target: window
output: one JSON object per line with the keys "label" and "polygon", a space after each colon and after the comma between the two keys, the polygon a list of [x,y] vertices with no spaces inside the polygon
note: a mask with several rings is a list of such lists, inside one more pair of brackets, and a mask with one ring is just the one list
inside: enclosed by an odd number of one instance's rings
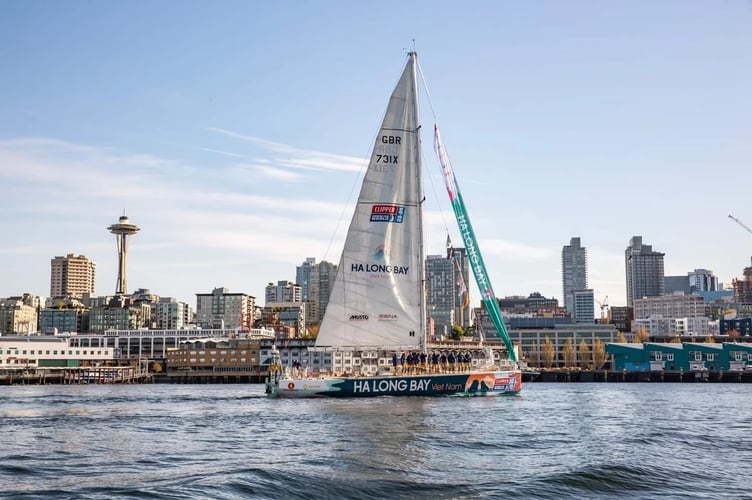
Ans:
{"label": "window", "polygon": [[707,356],[707,360],[710,361],[714,361],[714,356],[716,355],[712,354],[708,354]]}
{"label": "window", "polygon": [[742,353],[740,352],[736,352],[735,351],[734,356],[735,361],[742,361]]}
{"label": "window", "polygon": [[661,361],[662,359],[662,353],[660,352],[654,352],[654,359],[657,361]]}
{"label": "window", "polygon": [[694,360],[698,362],[702,361],[702,353],[700,352],[695,352],[694,355]]}
{"label": "window", "polygon": [[669,361],[674,361],[674,354],[672,353],[668,353],[666,357],[666,360]]}

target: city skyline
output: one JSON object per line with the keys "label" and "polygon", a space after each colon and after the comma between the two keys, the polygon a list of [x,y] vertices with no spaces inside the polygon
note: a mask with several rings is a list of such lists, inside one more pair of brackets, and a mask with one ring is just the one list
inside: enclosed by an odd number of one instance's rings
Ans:
{"label": "city skyline", "polygon": [[[746,96],[752,80],[752,9],[748,3],[698,4],[672,1],[647,4],[476,4],[442,10],[431,3],[385,4],[401,11],[385,34],[381,23],[363,22],[374,12],[371,6],[224,3],[220,5],[184,5],[177,14],[169,4],[46,4],[42,11],[26,1],[7,4],[0,25],[0,44],[6,48],[1,62],[0,101],[6,119],[0,123],[0,178],[7,192],[2,199],[0,297],[28,292],[44,297],[49,286],[49,260],[58,255],[85,255],[97,264],[97,294],[114,293],[118,262],[112,236],[104,229],[124,211],[142,227],[128,254],[128,288],[146,288],[188,303],[219,286],[262,298],[266,283],[295,279],[295,266],[308,257],[337,264],[359,179],[389,93],[413,39],[452,161],[498,297],[539,293],[562,302],[560,249],[576,234],[588,247],[589,286],[613,305],[626,305],[624,249],[632,235],[641,235],[665,255],[665,275],[681,275],[698,268],[711,269],[724,285],[741,276],[752,255],[752,236],[728,218],[729,213],[749,225],[748,168],[752,155],[748,142],[752,104]],[[447,226],[453,241],[460,241],[442,190],[429,136],[423,135],[429,241],[425,254],[443,253]],[[430,104],[423,103],[423,131],[431,131]],[[472,304],[480,300],[473,282]]]}

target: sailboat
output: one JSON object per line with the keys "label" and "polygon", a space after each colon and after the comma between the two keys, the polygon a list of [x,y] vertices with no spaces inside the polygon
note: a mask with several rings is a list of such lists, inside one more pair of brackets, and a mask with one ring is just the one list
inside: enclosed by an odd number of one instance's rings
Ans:
{"label": "sailboat", "polygon": [[[270,375],[266,382],[266,392],[271,397],[365,397],[382,396],[515,395],[521,391],[522,379],[516,352],[507,332],[480,253],[451,165],[441,142],[438,127],[434,126],[434,144],[467,256],[487,311],[506,347],[506,358],[497,359],[492,348],[483,346],[483,359],[463,353],[460,361],[446,362],[446,353],[431,349],[427,342],[427,327],[423,235],[424,198],[421,175],[422,159],[418,107],[417,54],[410,51],[404,71],[391,95],[363,182],[346,238],[332,291],[313,350],[331,351],[332,360],[347,353],[354,361],[340,373],[310,376],[298,367],[281,369],[278,350],[274,349]],[[359,371],[355,363],[362,360]]]}

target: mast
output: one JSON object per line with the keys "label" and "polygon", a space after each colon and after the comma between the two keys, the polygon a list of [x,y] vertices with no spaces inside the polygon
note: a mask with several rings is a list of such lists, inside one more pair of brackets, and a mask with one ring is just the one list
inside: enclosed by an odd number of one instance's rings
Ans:
{"label": "mast", "polygon": [[418,229],[420,237],[420,243],[418,246],[418,272],[419,300],[420,308],[419,306],[420,344],[421,350],[425,352],[427,348],[427,321],[426,298],[425,265],[425,245],[424,222],[424,207],[425,199],[422,178],[422,165],[420,132],[421,126],[420,122],[419,103],[417,76],[417,52],[414,50],[408,54],[412,61],[412,81],[415,89],[414,94],[415,98],[413,104],[414,112],[418,120],[415,132],[416,136],[416,146],[414,151],[417,168],[416,174],[417,178],[416,187],[417,185],[418,215]]}

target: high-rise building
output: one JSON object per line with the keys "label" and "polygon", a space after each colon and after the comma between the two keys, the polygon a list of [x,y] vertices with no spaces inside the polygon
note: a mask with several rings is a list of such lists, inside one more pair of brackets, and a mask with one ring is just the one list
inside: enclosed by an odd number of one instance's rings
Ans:
{"label": "high-rise building", "polygon": [[310,301],[312,276],[316,265],[314,257],[308,257],[301,266],[297,266],[296,271],[296,284],[300,285],[301,289],[301,299],[304,301]]}
{"label": "high-rise building", "polygon": [[664,253],[654,251],[651,245],[643,244],[641,236],[633,236],[625,252],[626,285],[627,297],[627,305],[631,307],[635,299],[639,298],[663,295],[665,290],[664,275]]}
{"label": "high-rise building", "polygon": [[427,285],[426,290],[426,297],[427,317],[433,321],[435,335],[451,335],[452,327],[457,324],[466,328],[470,325],[470,310],[468,272],[468,262],[464,248],[448,247],[447,256],[437,255],[428,255],[425,260]]}
{"label": "high-rise building", "polygon": [[[320,323],[326,310],[331,293],[333,288],[338,266],[326,261],[322,261],[314,266],[311,275],[310,289],[309,298],[310,306],[306,309],[309,316],[309,324],[313,324]],[[310,314],[307,309],[311,309]]]}
{"label": "high-rise building", "polygon": [[192,314],[189,305],[174,298],[168,297],[158,298],[158,301],[152,304],[152,318],[156,329],[165,330],[175,330],[184,329],[187,325],[186,318]]}
{"label": "high-rise building", "polygon": [[698,292],[715,291],[719,290],[718,278],[714,274],[712,271],[705,269],[696,269],[693,271],[688,273],[688,277],[690,286],[690,292],[693,293]]}
{"label": "high-rise building", "polygon": [[672,318],[697,317],[705,315],[705,304],[703,298],[699,295],[690,294],[674,293],[675,294],[650,297],[638,298],[634,299],[633,312],[634,319],[644,319],[652,317]]}
{"label": "high-rise building", "polygon": [[300,286],[300,291],[301,301],[307,302],[306,313],[306,320],[307,324],[312,325],[319,324],[328,305],[329,298],[333,287],[337,269],[337,266],[327,261],[316,263],[315,258],[308,257],[302,265],[296,268],[296,284]]}
{"label": "high-rise building", "polygon": [[58,255],[51,260],[50,297],[80,297],[87,293],[93,295],[95,292],[95,274],[96,264],[86,257],[82,255],[69,254],[64,257]]}
{"label": "high-rise building", "polygon": [[563,294],[564,304],[566,309],[570,314],[574,315],[575,311],[575,291],[582,291],[588,289],[587,278],[587,252],[586,248],[581,246],[581,239],[578,237],[571,237],[570,244],[562,247],[562,274]]}
{"label": "high-rise building", "polygon": [[0,335],[28,334],[37,332],[38,328],[37,308],[31,305],[26,295],[23,297],[12,297],[0,299]]}
{"label": "high-rise building", "polygon": [[427,316],[433,320],[434,328],[434,334],[438,336],[449,336],[452,332],[452,327],[455,323],[454,311],[455,301],[453,286],[454,280],[454,266],[453,261],[441,255],[426,255],[425,270],[427,283],[426,288],[426,302]]}
{"label": "high-rise building", "polygon": [[265,287],[265,303],[302,302],[301,286],[286,280],[276,282],[278,284],[270,283]]}
{"label": "high-rise building", "polygon": [[235,328],[248,327],[252,325],[255,308],[255,297],[242,293],[231,293],[225,288],[215,288],[211,293],[197,294],[197,304],[195,318],[195,323],[204,328]]}
{"label": "high-rise building", "polygon": [[576,323],[594,323],[595,317],[594,294],[592,289],[585,289],[583,290],[575,290],[571,292],[574,299],[574,307],[572,314]]}
{"label": "high-rise building", "polygon": [[705,269],[696,269],[684,276],[665,276],[664,279],[665,288],[664,293],[669,294],[680,292],[687,294],[702,292],[712,292],[720,290],[719,285],[718,278],[714,275],[712,271]]}
{"label": "high-rise building", "polygon": [[611,306],[609,312],[609,322],[615,326],[617,330],[624,332],[631,331],[631,324],[634,319],[633,308],[626,306]]}
{"label": "high-rise building", "polygon": [[734,299],[737,303],[747,305],[752,304],[752,266],[744,268],[742,279],[733,278],[732,285],[734,293]]}

